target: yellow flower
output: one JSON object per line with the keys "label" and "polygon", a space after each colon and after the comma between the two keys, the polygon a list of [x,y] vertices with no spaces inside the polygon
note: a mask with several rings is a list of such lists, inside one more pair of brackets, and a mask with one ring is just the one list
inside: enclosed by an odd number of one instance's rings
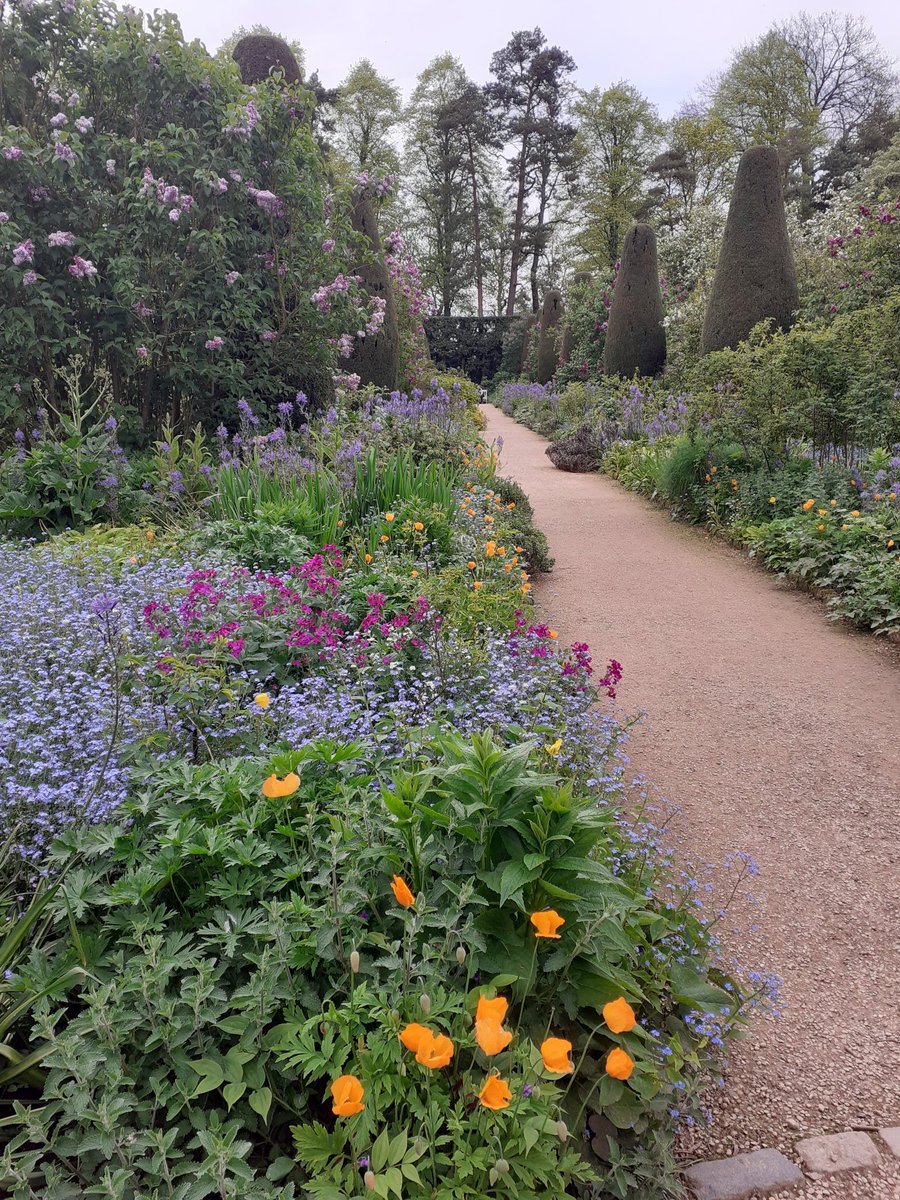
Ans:
{"label": "yellow flower", "polygon": [[511,572],[513,568],[511,563],[508,563],[504,565],[504,571],[507,573]]}
{"label": "yellow flower", "polygon": [[496,552],[496,542],[490,539],[485,546],[485,550],[487,557],[493,557]]}
{"label": "yellow flower", "polygon": [[362,1101],[364,1094],[364,1088],[359,1079],[353,1075],[342,1075],[332,1083],[330,1089],[333,1099],[333,1113],[337,1116],[351,1116],[363,1111],[365,1106]]}
{"label": "yellow flower", "polygon": [[387,512],[385,515],[385,520],[390,523],[394,521],[394,512]]}
{"label": "yellow flower", "polygon": [[613,1078],[624,1081],[629,1078],[634,1068],[634,1062],[628,1054],[619,1047],[614,1047],[606,1058],[605,1071]]}
{"label": "yellow flower", "polygon": [[416,532],[420,532],[424,530],[424,524],[420,521],[415,521],[413,527]]}
{"label": "yellow flower", "polygon": [[634,1010],[623,996],[603,1006],[602,1011],[603,1019],[612,1032],[617,1034],[630,1031],[636,1024],[636,1016]]}
{"label": "yellow flower", "polygon": [[559,737],[550,745],[545,745],[544,749],[548,755],[554,757],[558,756],[563,743],[561,737]]}
{"label": "yellow flower", "polygon": [[508,1108],[512,1097],[508,1084],[497,1076],[491,1075],[485,1082],[479,1093],[479,1100],[482,1106],[495,1111],[499,1111]]}
{"label": "yellow flower", "polygon": [[300,787],[300,777],[293,772],[289,772],[282,780],[274,773],[267,777],[262,786],[263,794],[268,798],[283,798],[291,795]]}
{"label": "yellow flower", "polygon": [[559,940],[561,936],[557,931],[566,921],[554,910],[531,913],[530,920],[536,931],[536,937]]}
{"label": "yellow flower", "polygon": [[849,529],[849,525],[846,523],[841,524],[841,529],[845,531],[845,530]]}
{"label": "yellow flower", "polygon": [[887,548],[890,548],[889,549],[894,547],[895,543],[894,539],[889,539],[887,542]]}
{"label": "yellow flower", "polygon": [[474,560],[469,560],[467,563],[467,568],[470,570],[476,570],[476,564]]}
{"label": "yellow flower", "polygon": [[411,577],[413,578],[417,578],[419,574],[418,570],[413,569],[411,572]]}
{"label": "yellow flower", "polygon": [[405,908],[411,907],[414,903],[414,897],[412,892],[404,880],[399,876],[395,874],[392,879],[390,886],[398,903]]}
{"label": "yellow flower", "polygon": [[259,708],[264,710],[268,708],[271,702],[268,693],[259,693],[254,698],[254,702]]}
{"label": "yellow flower", "polygon": [[551,629],[548,632],[550,639],[558,639],[558,631]]}
{"label": "yellow flower", "polygon": [[540,1048],[544,1066],[547,1071],[557,1074],[566,1074],[572,1072],[574,1068],[570,1057],[572,1050],[572,1043],[565,1039],[551,1037],[544,1040]]}
{"label": "yellow flower", "polygon": [[524,552],[524,548],[521,546],[516,545],[515,550],[518,555],[519,554]]}
{"label": "yellow flower", "polygon": [[774,505],[776,502],[776,498],[775,496],[771,496],[770,495],[769,500],[770,505]]}

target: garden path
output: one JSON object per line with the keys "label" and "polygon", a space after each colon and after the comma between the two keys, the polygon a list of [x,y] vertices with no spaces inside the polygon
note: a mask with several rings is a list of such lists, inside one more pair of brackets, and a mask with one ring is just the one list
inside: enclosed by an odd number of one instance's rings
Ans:
{"label": "garden path", "polygon": [[557,472],[544,453],[547,441],[486,404],[487,439],[502,436],[501,472],[516,479],[528,493],[557,565],[534,586],[537,607],[566,640],[587,640],[598,664],[613,656],[625,666],[618,702],[648,714],[630,744],[631,765],[681,811],[667,831],[684,859],[720,863],[730,851],[748,851],[759,864],[757,907],[721,930],[729,949],[749,966],[777,972],[784,979],[782,1016],[757,1020],[732,1053],[713,1128],[693,1135],[685,1149],[700,1157],[775,1145],[786,1148],[803,1134],[900,1124],[900,657],[895,648],[828,622],[820,601],[787,588],[734,549],[668,517],[651,503],[601,476]]}

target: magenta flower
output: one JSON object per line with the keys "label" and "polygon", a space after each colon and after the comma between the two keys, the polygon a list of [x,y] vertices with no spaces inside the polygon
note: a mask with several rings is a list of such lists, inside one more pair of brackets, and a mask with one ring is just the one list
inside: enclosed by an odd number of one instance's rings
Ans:
{"label": "magenta flower", "polygon": [[147,360],[149,356],[149,352],[146,346],[141,346],[137,347],[136,353],[139,359],[143,360]]}
{"label": "magenta flower", "polygon": [[224,344],[223,338],[218,335],[205,341],[205,348],[209,350],[220,350]]}
{"label": "magenta flower", "polygon": [[90,260],[86,260],[76,255],[68,268],[68,272],[74,277],[79,278],[88,278],[94,276],[98,273],[96,268]]}
{"label": "magenta flower", "polygon": [[230,287],[241,277],[241,273],[233,270],[227,273],[225,277],[226,285]]}

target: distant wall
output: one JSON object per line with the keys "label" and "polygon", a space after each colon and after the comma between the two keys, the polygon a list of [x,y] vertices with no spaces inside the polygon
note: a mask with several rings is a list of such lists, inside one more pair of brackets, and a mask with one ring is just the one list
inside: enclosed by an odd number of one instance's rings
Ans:
{"label": "distant wall", "polygon": [[503,338],[510,321],[508,317],[451,317],[435,316],[424,321],[431,359],[439,366],[462,371],[478,384],[492,378],[500,368]]}

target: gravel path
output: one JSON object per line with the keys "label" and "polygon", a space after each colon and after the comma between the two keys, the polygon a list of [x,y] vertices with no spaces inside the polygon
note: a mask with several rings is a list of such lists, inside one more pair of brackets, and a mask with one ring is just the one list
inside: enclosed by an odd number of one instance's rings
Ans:
{"label": "gravel path", "polygon": [[486,405],[487,439],[502,436],[501,472],[518,480],[528,493],[556,561],[555,570],[535,585],[536,602],[564,638],[588,641],[598,662],[615,656],[626,669],[618,700],[648,715],[632,739],[631,764],[682,811],[670,831],[681,853],[697,861],[721,862],[732,851],[748,851],[759,864],[757,906],[726,939],[745,965],[777,972],[784,980],[782,1017],[758,1020],[734,1050],[712,1129],[697,1133],[683,1149],[702,1158],[773,1145],[786,1150],[801,1136],[863,1126],[900,1125],[900,657],[895,647],[830,624],[819,601],[786,588],[734,550],[683,524],[603,476],[559,473],[543,453],[548,442]]}

